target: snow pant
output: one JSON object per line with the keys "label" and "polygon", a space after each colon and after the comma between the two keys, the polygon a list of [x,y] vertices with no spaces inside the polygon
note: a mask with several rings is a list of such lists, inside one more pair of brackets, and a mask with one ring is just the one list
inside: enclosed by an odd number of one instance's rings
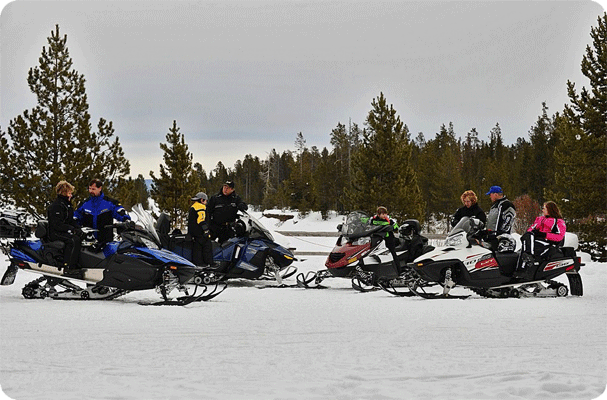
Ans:
{"label": "snow pant", "polygon": [[69,269],[78,268],[78,263],[81,247],[81,238],[76,235],[55,233],[49,236],[52,241],[60,241],[65,244],[64,253],[64,263]]}
{"label": "snow pant", "polygon": [[200,237],[192,237],[192,263],[198,266],[207,265],[213,265],[212,244],[210,238]]}
{"label": "snow pant", "polygon": [[555,249],[555,244],[545,239],[535,237],[532,232],[527,232],[521,236],[521,251],[516,269],[521,270],[525,268],[524,259],[531,259],[535,260],[539,259],[546,258],[551,254],[551,250]]}
{"label": "snow pant", "polygon": [[385,240],[385,244],[391,254],[393,258],[393,264],[395,271],[396,275],[400,275],[401,272],[400,269],[399,263],[397,259],[396,249],[397,241],[396,237],[391,233],[390,233],[383,239]]}

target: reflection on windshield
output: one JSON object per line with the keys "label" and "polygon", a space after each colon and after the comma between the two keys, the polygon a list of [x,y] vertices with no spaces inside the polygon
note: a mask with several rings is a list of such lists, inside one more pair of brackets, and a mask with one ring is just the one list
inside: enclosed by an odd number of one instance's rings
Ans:
{"label": "reflection on windshield", "polygon": [[154,226],[154,220],[150,213],[143,209],[142,204],[137,204],[132,207],[132,212],[137,218],[138,224],[142,226],[146,232],[150,234],[158,243],[162,243],[161,242],[157,233]]}
{"label": "reflection on windshield", "polygon": [[257,219],[247,212],[246,211],[242,211],[243,214],[249,218],[249,222],[252,228],[262,233],[271,241],[275,241],[272,235]]}
{"label": "reflection on windshield", "polygon": [[372,231],[377,230],[377,226],[370,224],[370,217],[366,213],[360,212],[352,212],[346,216],[345,224],[342,224],[341,233],[342,235],[347,237],[354,236],[362,236],[366,233]]}
{"label": "reflection on windshield", "polygon": [[469,217],[462,217],[458,223],[453,228],[449,233],[448,236],[452,236],[462,231],[468,233],[471,231],[471,227],[472,225]]}

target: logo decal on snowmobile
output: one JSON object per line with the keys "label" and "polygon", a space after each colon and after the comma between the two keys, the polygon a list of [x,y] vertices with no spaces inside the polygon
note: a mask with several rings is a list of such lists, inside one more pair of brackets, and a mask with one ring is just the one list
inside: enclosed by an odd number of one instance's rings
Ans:
{"label": "logo decal on snowmobile", "polygon": [[475,270],[494,268],[498,267],[498,265],[497,261],[494,257],[489,254],[487,254],[487,255],[480,259],[474,266]]}
{"label": "logo decal on snowmobile", "polygon": [[560,268],[567,267],[574,264],[572,260],[559,260],[561,261],[556,261],[548,263],[544,268],[543,271],[548,271]]}

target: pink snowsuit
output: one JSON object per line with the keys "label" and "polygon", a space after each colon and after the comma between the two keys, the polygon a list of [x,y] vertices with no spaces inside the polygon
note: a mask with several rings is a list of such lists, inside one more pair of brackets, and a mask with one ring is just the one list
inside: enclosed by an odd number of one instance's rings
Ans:
{"label": "pink snowsuit", "polygon": [[546,233],[546,239],[551,242],[558,243],[564,239],[566,230],[566,225],[564,220],[550,217],[542,216],[538,216],[535,220],[533,224],[528,228],[527,232],[532,232],[530,231],[536,230],[540,232]]}

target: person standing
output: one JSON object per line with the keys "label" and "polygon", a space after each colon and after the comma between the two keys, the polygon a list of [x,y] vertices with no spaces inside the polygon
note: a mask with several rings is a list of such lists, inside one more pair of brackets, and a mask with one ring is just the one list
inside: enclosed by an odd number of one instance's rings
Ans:
{"label": "person standing", "polygon": [[485,225],[487,220],[485,213],[480,207],[477,202],[478,200],[476,194],[471,190],[467,190],[460,196],[463,206],[458,209],[452,218],[451,225],[453,227],[464,217],[476,218],[483,222]]}
{"label": "person standing", "polygon": [[81,273],[78,266],[79,255],[81,247],[80,228],[74,218],[74,210],[71,201],[75,187],[66,181],[62,180],[56,186],[57,199],[47,208],[47,215],[49,226],[49,239],[52,241],[60,241],[65,244],[63,266],[63,275],[71,277],[79,277]]}
{"label": "person standing", "polygon": [[396,271],[397,275],[401,272],[399,266],[397,259],[396,249],[397,243],[397,239],[395,236],[395,232],[398,232],[398,224],[393,220],[389,217],[387,209],[383,206],[379,206],[376,211],[376,215],[369,220],[372,225],[387,226],[391,227],[387,231],[384,237],[385,244],[393,258],[393,265]]}
{"label": "person standing", "polygon": [[214,265],[212,251],[211,236],[207,219],[207,205],[208,197],[205,192],[200,192],[190,199],[194,202],[189,210],[188,215],[188,234],[192,239],[192,262],[196,265],[201,266],[203,265],[210,266]]}
{"label": "person standing", "polygon": [[233,224],[236,220],[238,211],[245,211],[249,208],[246,203],[235,193],[235,186],[233,181],[227,181],[222,186],[219,192],[210,198],[207,207],[209,218],[209,225],[213,239],[217,238],[221,244],[222,243],[235,235]]}
{"label": "person standing", "polygon": [[76,219],[84,226],[99,230],[94,234],[100,244],[104,244],[113,240],[113,228],[108,226],[113,224],[115,219],[121,222],[132,220],[124,208],[118,201],[107,196],[103,192],[103,182],[99,179],[94,179],[89,182],[88,190],[90,197],[78,206],[74,214]]}

